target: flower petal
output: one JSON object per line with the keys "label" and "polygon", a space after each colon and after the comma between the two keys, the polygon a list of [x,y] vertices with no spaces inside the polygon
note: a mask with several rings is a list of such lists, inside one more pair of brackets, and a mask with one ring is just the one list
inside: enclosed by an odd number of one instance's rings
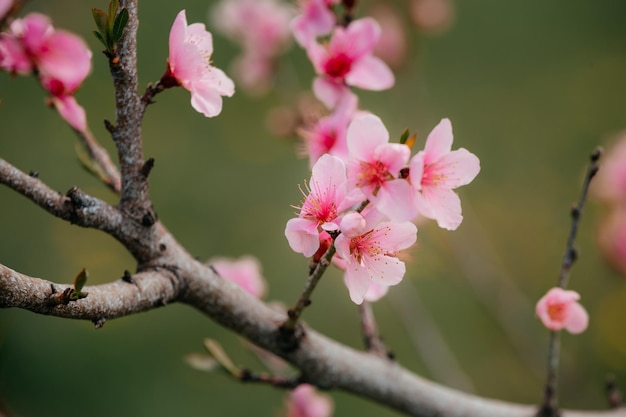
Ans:
{"label": "flower petal", "polygon": [[369,161],[374,153],[377,147],[382,144],[387,144],[389,140],[389,134],[380,118],[372,114],[363,114],[355,117],[348,127],[347,140],[349,152],[352,157],[360,160]]}
{"label": "flower petal", "polygon": [[363,57],[353,63],[350,71],[345,78],[347,84],[364,89],[376,91],[386,90],[392,87],[395,82],[395,78],[391,70],[384,61],[377,57],[368,55]]}

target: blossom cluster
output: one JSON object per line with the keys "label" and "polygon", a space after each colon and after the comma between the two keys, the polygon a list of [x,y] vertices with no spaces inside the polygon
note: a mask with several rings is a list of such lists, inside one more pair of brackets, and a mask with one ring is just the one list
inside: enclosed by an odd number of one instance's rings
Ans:
{"label": "blossom cluster", "polygon": [[453,135],[451,122],[444,118],[428,136],[424,148],[411,157],[411,147],[404,143],[391,143],[389,133],[380,118],[373,114],[358,109],[358,100],[351,87],[377,91],[389,89],[395,82],[392,70],[372,52],[381,35],[379,24],[372,18],[355,19],[344,27],[337,25],[331,1],[312,0],[302,3],[302,13],[293,20],[292,26],[296,40],[305,49],[317,75],[313,83],[313,93],[330,111],[329,115],[319,119],[316,125],[304,130],[302,135],[312,168],[312,174],[297,216],[287,222],[285,233],[292,250],[317,260],[334,239],[336,254],[332,261],[345,271],[344,278],[353,302],[360,304],[365,300],[374,301],[385,295],[388,287],[400,283],[405,273],[405,265],[398,254],[416,243],[417,228],[413,222],[420,216],[436,220],[440,227],[450,230],[456,229],[462,221],[461,200],[453,190],[472,181],[481,169],[478,157],[464,149],[452,150]]}
{"label": "blossom cluster", "polygon": [[213,7],[210,12],[211,21],[216,29],[224,35],[241,46],[242,52],[233,62],[232,69],[239,86],[254,94],[261,94],[267,92],[271,85],[272,80],[276,71],[277,58],[289,48],[292,39],[289,24],[294,14],[293,7],[283,0],[222,0]]}
{"label": "blossom cluster", "polygon": [[[83,132],[87,127],[84,109],[79,105],[73,96],[91,70],[91,52],[81,38],[71,33],[54,28],[50,20],[47,16],[37,13],[31,13],[23,18],[13,20],[7,31],[0,33],[0,68],[14,74],[19,74],[23,75],[36,73],[42,85],[51,96],[51,102],[57,109],[62,117],[75,129]],[[8,9],[6,1],[3,8]]]}

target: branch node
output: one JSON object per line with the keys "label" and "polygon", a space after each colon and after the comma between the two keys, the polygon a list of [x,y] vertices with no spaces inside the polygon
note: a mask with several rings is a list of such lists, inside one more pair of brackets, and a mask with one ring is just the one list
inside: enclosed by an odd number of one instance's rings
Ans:
{"label": "branch node", "polygon": [[287,353],[291,353],[295,351],[299,348],[301,340],[306,334],[303,327],[298,323],[296,323],[295,327],[288,327],[289,320],[278,327],[277,338],[278,345],[282,351]]}
{"label": "branch node", "polygon": [[147,211],[142,217],[141,224],[146,227],[150,227],[154,225],[156,221],[155,216],[151,211]]}
{"label": "branch node", "polygon": [[36,171],[31,170],[28,175],[33,178],[37,178],[39,177],[39,173]]}
{"label": "branch node", "polygon": [[124,270],[124,273],[122,277],[121,276],[122,281],[123,281],[130,284],[135,284],[135,282],[133,280],[132,276],[128,270]]}
{"label": "branch node", "polygon": [[92,320],[93,323],[96,329],[99,329],[103,327],[106,321],[106,318],[102,317],[101,318]]}
{"label": "branch node", "polygon": [[112,134],[116,131],[116,127],[110,121],[105,119],[104,122],[105,127],[108,132]]}
{"label": "branch node", "polygon": [[149,158],[149,159],[145,161],[141,169],[141,175],[143,175],[147,179],[151,171],[154,166],[154,162],[155,162],[154,158]]}

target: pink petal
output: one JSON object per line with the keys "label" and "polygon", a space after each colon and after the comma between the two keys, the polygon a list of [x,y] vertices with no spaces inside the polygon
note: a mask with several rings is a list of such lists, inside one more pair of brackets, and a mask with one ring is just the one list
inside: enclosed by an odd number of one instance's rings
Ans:
{"label": "pink petal", "polygon": [[417,207],[415,203],[410,184],[406,180],[400,179],[388,181],[381,186],[374,203],[379,210],[384,213],[393,221],[412,221],[417,215]]}
{"label": "pink petal", "polygon": [[13,0],[0,0],[0,20],[2,20],[8,12],[12,6],[13,4]]}
{"label": "pink petal", "polygon": [[419,214],[437,221],[439,227],[449,230],[456,230],[461,223],[463,218],[460,199],[454,191],[435,187],[424,187],[421,192],[415,193],[417,207]]}
{"label": "pink petal", "polygon": [[351,211],[343,216],[340,225],[341,230],[342,234],[348,237],[355,237],[367,232],[366,225],[366,221],[362,214],[355,211]]}
{"label": "pink petal", "polygon": [[[357,263],[347,263],[344,278],[345,283],[348,288],[350,297],[355,304],[360,305],[364,301],[364,297],[368,290],[370,282],[369,276],[367,270]],[[340,235],[337,239],[339,239]]]}
{"label": "pink petal", "polygon": [[355,117],[348,127],[347,138],[348,147],[351,157],[365,161],[370,161],[376,149],[379,145],[388,143],[389,139],[389,134],[382,121],[376,116],[372,114],[365,114]]}
{"label": "pink petal", "polygon": [[349,73],[345,77],[346,83],[353,86],[368,90],[379,91],[391,88],[395,82],[395,78],[391,70],[384,61],[374,56],[366,56],[354,62]]}
{"label": "pink petal", "polygon": [[329,109],[333,109],[338,106],[342,101],[351,99],[345,97],[353,94],[345,84],[334,81],[332,78],[324,76],[319,76],[314,79],[312,88],[315,96],[317,98]]}
{"label": "pink petal", "polygon": [[369,302],[373,302],[377,301],[387,294],[389,286],[383,285],[378,284],[377,282],[371,281],[367,292],[364,296],[364,299]]}
{"label": "pink petal", "polygon": [[376,147],[374,158],[382,163],[387,169],[392,176],[397,177],[401,169],[405,167],[408,164],[410,155],[410,148],[405,145],[397,143],[385,143]]}
{"label": "pink petal", "polygon": [[349,46],[349,53],[351,57],[358,59],[364,55],[369,54],[372,52],[376,43],[380,37],[381,31],[380,27],[376,21],[372,18],[362,18],[351,22],[345,31],[346,42]]}
{"label": "pink petal", "polygon": [[85,111],[77,102],[73,96],[68,96],[56,97],[52,97],[52,102],[59,113],[65,121],[78,131],[83,132],[87,130],[87,124]]}
{"label": "pink petal", "polygon": [[302,46],[306,48],[310,42],[314,42],[316,37],[325,35],[330,33],[335,25],[336,21],[335,14],[331,11],[323,0],[310,0],[305,3],[302,14],[293,19],[291,23],[291,27],[296,41]]}
{"label": "pink petal", "polygon": [[437,185],[443,188],[453,189],[471,182],[476,177],[480,170],[480,161],[475,155],[463,148],[461,148],[447,154],[436,163],[436,172],[441,177],[437,181]]}
{"label": "pink petal", "polygon": [[453,135],[451,123],[449,119],[445,118],[440,121],[440,122],[430,133],[427,138],[424,151],[425,154],[424,159],[424,164],[429,164],[437,160],[450,152],[453,140]]}
{"label": "pink petal", "polygon": [[396,257],[386,256],[379,256],[375,258],[364,258],[365,270],[368,275],[369,279],[378,284],[388,286],[397,285],[402,279],[406,271],[405,264]]}
{"label": "pink petal", "polygon": [[293,218],[288,221],[285,230],[285,235],[292,250],[298,253],[302,253],[306,257],[310,257],[315,254],[320,245],[319,238],[319,234],[316,223],[305,219],[297,218]]}
{"label": "pink petal", "polygon": [[213,45],[212,34],[206,30],[205,24],[199,23],[194,23],[186,27],[186,42],[194,44],[199,51],[201,51],[204,56],[211,56],[213,53]]}
{"label": "pink petal", "polygon": [[0,33],[0,68],[13,73],[26,74],[30,73],[33,69],[33,63],[26,51],[21,40],[10,34],[6,33]]}
{"label": "pink petal", "polygon": [[233,282],[249,294],[257,298],[262,298],[265,294],[267,290],[267,286],[261,272],[261,264],[255,257],[249,256],[244,256],[238,259],[220,257],[212,259],[206,263],[213,266],[221,277]]}
{"label": "pink petal", "polygon": [[588,314],[584,308],[578,303],[574,303],[569,306],[569,310],[568,312],[569,316],[566,320],[564,324],[566,329],[573,334],[578,334],[583,332],[587,328],[589,319]]}
{"label": "pink petal", "polygon": [[[57,31],[46,40],[41,52],[36,58],[38,65],[42,82],[46,89],[55,95],[64,95],[71,94],[79,87],[91,70],[91,52],[83,40],[79,37],[73,34],[62,31]],[[60,87],[62,91],[57,91]],[[60,86],[56,84],[60,82]]]}
{"label": "pink petal", "polygon": [[169,38],[169,50],[170,58],[181,45],[185,44],[187,23],[186,14],[186,10],[181,10],[177,15],[173,24],[170,31]]}

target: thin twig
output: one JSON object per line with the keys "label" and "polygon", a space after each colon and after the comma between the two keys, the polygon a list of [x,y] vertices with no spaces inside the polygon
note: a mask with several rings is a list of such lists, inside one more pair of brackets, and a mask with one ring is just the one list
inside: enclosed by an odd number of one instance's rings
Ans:
{"label": "thin twig", "polygon": [[121,192],[121,180],[119,171],[111,159],[107,151],[99,143],[90,131],[80,131],[76,130],[77,135],[88,152],[90,165],[86,166],[91,170],[95,171],[102,181],[113,191],[118,194]]}
{"label": "thin twig", "polygon": [[308,278],[304,289],[294,306],[288,310],[288,320],[283,324],[283,328],[287,330],[294,330],[304,308],[311,304],[310,298],[312,293],[326,270],[330,264],[333,257],[336,251],[333,241],[324,255]]}
{"label": "thin twig", "polygon": [[[572,221],[564,255],[562,262],[557,285],[561,288],[565,289],[567,285],[569,277],[569,272],[578,255],[577,251],[574,244],[584,206],[591,181],[598,171],[599,167],[598,162],[602,152],[600,148],[596,148],[592,154],[583,185],[580,197],[576,205],[572,208],[570,213]],[[547,377],[542,404],[537,415],[539,417],[556,417],[560,415],[558,407],[558,373],[560,349],[560,332],[551,330],[548,354],[547,369]]]}
{"label": "thin twig", "polygon": [[392,359],[393,357],[392,353],[387,349],[379,335],[377,324],[374,316],[372,307],[370,303],[365,301],[359,306],[359,310],[361,319],[361,325],[365,346],[368,351],[380,357]]}

